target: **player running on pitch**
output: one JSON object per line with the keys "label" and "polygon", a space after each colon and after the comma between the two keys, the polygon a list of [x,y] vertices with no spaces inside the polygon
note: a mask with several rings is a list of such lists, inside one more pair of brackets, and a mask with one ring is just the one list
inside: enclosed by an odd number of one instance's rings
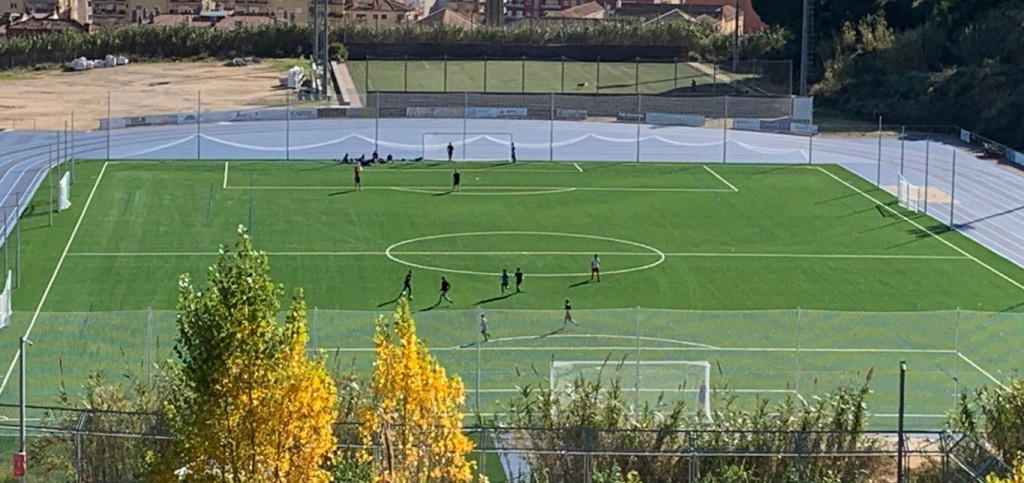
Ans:
{"label": "player running on pitch", "polygon": [[451,284],[442,275],[439,297],[438,302],[434,305],[440,305],[441,301],[444,300],[448,301],[450,307],[453,303],[452,299],[448,295],[451,288]]}
{"label": "player running on pitch", "polygon": [[520,269],[521,268],[517,268],[514,276],[516,284],[516,293],[521,292],[521,286],[523,282],[524,275]]}
{"label": "player running on pitch", "polygon": [[565,313],[563,321],[563,329],[567,323],[573,323],[574,325],[578,325],[576,321],[572,317],[571,312],[572,308],[569,300],[566,298],[564,307]]}
{"label": "player running on pitch", "polygon": [[502,269],[501,278],[500,277],[501,283],[501,293],[504,294],[508,290],[509,286],[509,275],[506,269]]}
{"label": "player running on pitch", "polygon": [[455,169],[452,176],[453,182],[453,186],[452,191],[461,191],[461,174]]}
{"label": "player running on pitch", "polygon": [[591,281],[593,281],[596,275],[596,281],[600,283],[600,260],[597,254],[595,254],[591,262]]}
{"label": "player running on pitch", "polygon": [[412,279],[412,272],[410,269],[404,278],[403,287],[398,297],[402,297],[403,295],[407,295],[410,301],[413,298],[412,293],[411,281]]}
{"label": "player running on pitch", "polygon": [[490,335],[488,329],[488,322],[485,316],[485,314],[481,313],[480,320],[480,332],[484,342],[489,341]]}
{"label": "player running on pitch", "polygon": [[354,185],[356,190],[361,190],[361,175],[362,167],[357,164],[354,168],[353,175],[354,173]]}
{"label": "player running on pitch", "polygon": [[452,161],[452,160],[454,149],[453,145],[449,142],[446,148],[448,159],[448,161]]}

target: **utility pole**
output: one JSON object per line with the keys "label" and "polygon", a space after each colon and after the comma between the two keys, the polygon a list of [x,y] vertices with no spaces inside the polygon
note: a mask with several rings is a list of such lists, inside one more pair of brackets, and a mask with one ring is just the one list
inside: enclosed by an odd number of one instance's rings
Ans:
{"label": "utility pole", "polygon": [[813,0],[803,0],[802,28],[801,39],[800,73],[799,86],[799,96],[807,96],[808,77],[811,59],[811,32],[813,28]]}

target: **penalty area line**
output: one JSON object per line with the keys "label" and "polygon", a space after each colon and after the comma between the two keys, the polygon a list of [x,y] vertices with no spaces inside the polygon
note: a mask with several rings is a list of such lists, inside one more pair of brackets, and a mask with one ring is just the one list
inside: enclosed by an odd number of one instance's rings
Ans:
{"label": "penalty area line", "polygon": [[223,185],[223,189],[228,189],[229,164],[230,163],[226,160],[224,164]]}
{"label": "penalty area line", "polygon": [[977,364],[958,351],[956,351],[956,355],[963,360],[980,372],[986,377],[1004,389],[1008,389],[1004,384],[994,377],[988,372],[982,368]]}
{"label": "penalty area line", "polygon": [[578,164],[574,162],[573,165],[581,174],[583,172],[582,168]]}
{"label": "penalty area line", "polygon": [[734,192],[740,191],[733,185],[706,165],[702,165],[705,170],[706,170],[727,186]]}

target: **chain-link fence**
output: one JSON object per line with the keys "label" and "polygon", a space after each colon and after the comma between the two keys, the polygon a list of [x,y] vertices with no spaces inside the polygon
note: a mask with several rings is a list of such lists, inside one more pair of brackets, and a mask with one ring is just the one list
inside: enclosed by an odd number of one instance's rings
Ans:
{"label": "chain-link fence", "polygon": [[[619,378],[632,406],[681,401],[698,416],[702,407],[701,385],[708,385],[711,411],[730,400],[740,408],[752,408],[761,401],[807,405],[813,398],[842,386],[861,385],[870,378],[869,421],[872,428],[895,429],[899,390],[899,359],[908,361],[907,428],[941,429],[961,392],[1003,385],[1015,368],[1012,343],[992,334],[1013,333],[1024,320],[1022,314],[961,311],[900,313],[831,312],[798,309],[792,310],[728,312],[639,309],[575,310],[578,323],[565,330],[561,312],[486,309],[492,339],[484,344],[478,337],[479,310],[424,311],[416,314],[421,334],[444,367],[466,380],[471,412],[501,417],[503,404],[525,387],[550,388],[603,367],[603,376]],[[93,371],[114,374],[131,373],[144,379],[154,375],[158,364],[171,358],[176,332],[174,311],[151,310],[130,312],[40,313],[35,323],[48,328],[46,336],[27,349],[27,383],[33,403],[44,403],[53,395],[46,388],[77,387]],[[372,326],[380,313],[313,309],[309,313],[310,352],[327,356],[329,369],[336,374],[370,375],[374,358]],[[16,402],[18,374],[12,374],[2,395],[4,403]],[[33,314],[16,312],[11,325],[24,326]],[[700,364],[710,365],[710,379]],[[693,361],[692,367],[678,361]]]}
{"label": "chain-link fence", "polygon": [[376,58],[368,56],[364,59],[349,61],[347,66],[358,89],[364,94],[377,91],[394,92],[431,92],[602,94],[653,94],[679,96],[704,95],[744,95],[763,96],[792,94],[792,61],[746,60],[735,65],[696,62],[685,59],[634,59],[630,61],[579,61],[563,57],[559,60],[546,60],[494,58],[467,59],[435,58]]}
{"label": "chain-link fence", "polygon": [[[464,432],[475,444],[470,458],[476,462],[478,474],[488,476],[492,483],[569,481],[586,483],[615,466],[659,477],[650,481],[701,482],[740,466],[751,475],[766,477],[788,475],[796,481],[816,481],[827,476],[846,475],[844,481],[893,481],[898,464],[913,481],[963,482],[978,481],[987,474],[1005,474],[1009,468],[980,444],[966,435],[940,431],[931,432],[722,430],[708,429],[612,430],[580,426],[565,428],[516,427],[468,425]],[[42,416],[27,421],[28,475],[32,481],[76,481],[81,482],[142,481],[146,464],[156,455],[167,453],[172,438],[161,414],[53,407],[31,407]],[[344,454],[362,450],[378,454],[358,440],[357,422],[336,424],[339,448]],[[0,419],[0,447],[9,448],[18,444],[16,420]],[[16,414],[17,407],[0,405],[0,414]]]}

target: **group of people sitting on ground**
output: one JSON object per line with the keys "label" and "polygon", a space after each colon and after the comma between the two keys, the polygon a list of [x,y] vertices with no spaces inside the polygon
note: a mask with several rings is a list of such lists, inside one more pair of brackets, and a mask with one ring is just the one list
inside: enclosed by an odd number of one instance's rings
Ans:
{"label": "group of people sitting on ground", "polygon": [[361,166],[369,166],[375,164],[384,164],[398,161],[402,162],[409,161],[423,161],[422,157],[409,160],[405,159],[396,159],[390,154],[383,158],[379,156],[378,152],[375,149],[368,159],[363,153],[357,158],[351,158],[347,152],[341,159],[335,159],[334,161],[341,164],[357,164]]}

